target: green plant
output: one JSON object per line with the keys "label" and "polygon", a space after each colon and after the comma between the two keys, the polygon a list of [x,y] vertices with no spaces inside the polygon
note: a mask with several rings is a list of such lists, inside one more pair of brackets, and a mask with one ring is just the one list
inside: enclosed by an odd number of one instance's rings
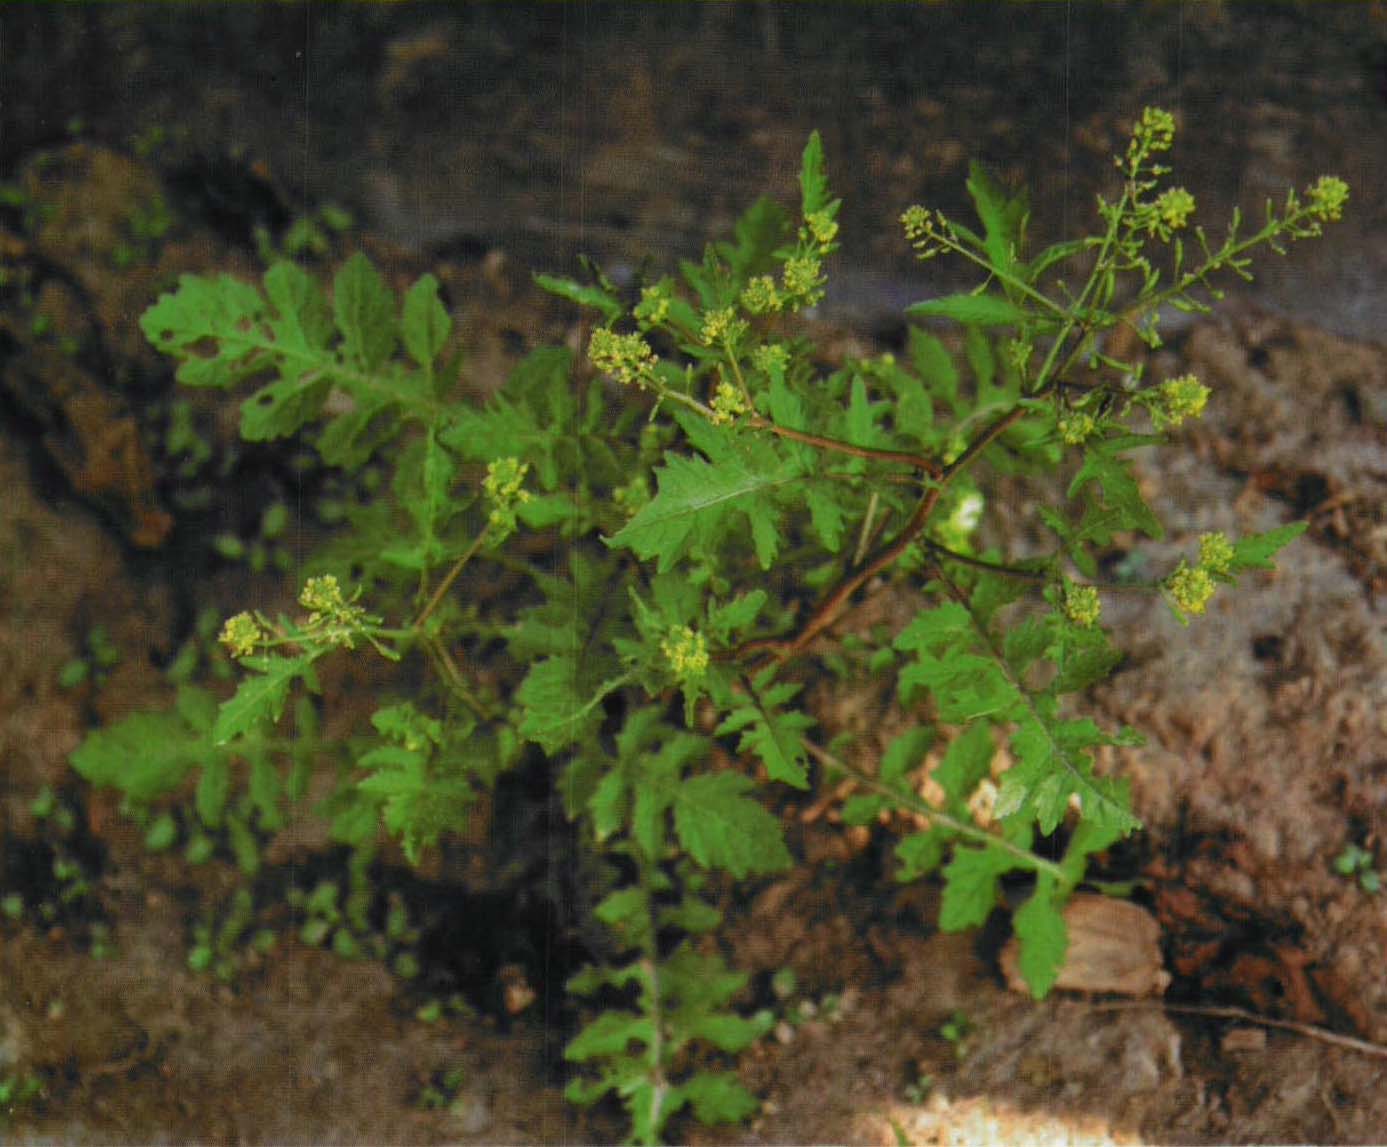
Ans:
{"label": "green plant", "polygon": [[907,1102],[916,1106],[925,1103],[933,1090],[935,1083],[934,1077],[930,1073],[920,1072],[913,1081],[907,1084],[902,1094]]}
{"label": "green plant", "polygon": [[[821,300],[839,231],[818,135],[804,149],[798,218],[763,199],[701,261],[646,286],[634,305],[600,274],[588,283],[539,275],[540,285],[599,314],[583,366],[558,347],[534,352],[484,407],[456,399],[450,320],[430,275],[397,298],[362,255],[347,260],[327,293],[300,267],[277,262],[257,285],[187,276],[145,314],[141,326],[190,387],[256,386],[241,406],[241,435],[252,442],[309,434],[324,465],[358,473],[374,461],[392,476],[375,501],[346,509],[350,535],[309,557],[296,613],[239,612],[220,635],[245,675],[226,701],[184,683],[173,714],[137,716],[92,735],[72,759],[81,773],[149,804],[200,771],[194,803],[209,829],[228,816],[233,771],[245,779],[251,813],[268,827],[315,759],[337,769],[338,789],[324,807],[336,839],[369,853],[382,821],[411,858],[465,823],[476,797],[525,754],[541,753],[594,861],[608,948],[567,985],[599,1013],[569,1043],[567,1057],[588,1069],[567,1091],[580,1104],[618,1096],[638,1142],[655,1142],[683,1108],[705,1121],[741,1119],[756,1102],[720,1063],[769,1031],[774,1016],[736,1009],[747,977],[727,967],[716,941],[727,883],[785,870],[796,861],[758,780],[790,792],[855,779],[844,820],[866,826],[903,811],[919,826],[896,842],[902,881],[941,873],[943,929],[974,927],[998,907],[1003,876],[1028,879],[1030,893],[1014,915],[1022,973],[1038,997],[1052,987],[1067,947],[1062,909],[1094,856],[1137,827],[1125,782],[1096,770],[1093,750],[1140,740],[1076,713],[1074,699],[1120,660],[1102,628],[1098,556],[1164,529],[1142,496],[1129,458],[1202,410],[1209,391],[1191,375],[1155,381],[1105,349],[1104,335],[1126,327],[1155,347],[1160,306],[1207,310],[1219,271],[1247,277],[1248,251],[1315,235],[1343,209],[1347,187],[1326,176],[1243,237],[1237,217],[1220,245],[1188,226],[1194,200],[1180,187],[1161,187],[1174,121],[1148,109],[1118,163],[1122,182],[1093,235],[1027,254],[1027,205],[975,167],[967,184],[982,230],[915,206],[902,219],[920,258],[954,255],[979,268],[980,288],[911,306],[912,318],[961,328],[952,346],[925,325],[912,326],[905,358],[885,354],[822,370],[799,314]],[[805,709],[800,695],[817,662],[831,672],[876,679],[898,704],[900,732],[871,772],[846,762],[842,736]],[[326,747],[315,740],[319,661],[356,650],[422,665],[349,741]],[[1119,583],[1162,595],[1183,623],[1304,530],[1299,523],[1235,542],[1209,533],[1197,556],[1155,580]],[[1018,557],[983,542],[989,474],[1034,481],[1038,498],[1058,471],[1069,478],[1061,501],[1040,507],[1050,546]],[[850,606],[890,583],[909,612],[897,623],[843,633]],[[938,761],[924,786],[918,774],[933,746]],[[275,731],[293,701],[295,734]]]}
{"label": "green plant", "polygon": [[289,508],[283,501],[276,501],[267,506],[261,515],[257,536],[248,542],[233,533],[218,534],[213,540],[213,546],[218,555],[230,561],[245,561],[253,572],[260,573],[271,567],[285,573],[293,567],[292,554],[282,545],[283,537],[291,523]]}
{"label": "green plant", "polygon": [[83,655],[69,660],[58,671],[58,684],[65,689],[75,688],[90,680],[99,686],[105,681],[111,670],[121,661],[121,655],[104,626],[98,623],[92,626],[85,638]]}
{"label": "green plant", "polygon": [[1381,878],[1375,867],[1373,853],[1355,844],[1348,844],[1334,861],[1334,868],[1340,875],[1350,878],[1355,878],[1363,891],[1370,894],[1376,894],[1381,889]]}
{"label": "green plant", "polygon": [[940,1026],[939,1034],[953,1047],[955,1058],[959,1060],[966,1058],[968,1049],[968,1042],[974,1031],[973,1025],[964,1012],[956,1010],[951,1019]]}
{"label": "green plant", "polygon": [[0,1125],[5,1120],[15,1115],[17,1111],[42,1100],[44,1088],[42,1080],[33,1074],[24,1075],[6,1074],[0,1077]]}

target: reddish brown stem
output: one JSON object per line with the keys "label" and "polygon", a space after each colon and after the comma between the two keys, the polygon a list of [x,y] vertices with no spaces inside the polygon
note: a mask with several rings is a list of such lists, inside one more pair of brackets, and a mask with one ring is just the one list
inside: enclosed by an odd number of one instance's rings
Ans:
{"label": "reddish brown stem", "polygon": [[854,594],[875,576],[895,563],[923,530],[938,503],[944,482],[971,463],[984,449],[1024,416],[1025,408],[1017,405],[998,418],[971,442],[961,455],[936,475],[940,483],[927,490],[907,523],[894,539],[873,555],[861,569],[835,588],[824,598],[798,633],[790,639],[769,639],[745,643],[734,655],[739,658],[752,654],[765,653],[770,661],[782,663],[802,653],[815,638],[835,622]]}
{"label": "reddish brown stem", "polygon": [[859,446],[839,440],[811,434],[781,426],[761,418],[753,418],[748,423],[752,428],[766,430],[777,436],[811,445],[829,452],[838,453],[880,462],[892,462],[901,463],[923,471],[932,478],[937,478],[941,472],[938,464],[931,459],[907,452],[884,450]]}

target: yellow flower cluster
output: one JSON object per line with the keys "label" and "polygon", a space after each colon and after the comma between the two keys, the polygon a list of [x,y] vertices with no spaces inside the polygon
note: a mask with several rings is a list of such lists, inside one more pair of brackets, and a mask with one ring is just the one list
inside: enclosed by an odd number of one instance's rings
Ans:
{"label": "yellow flower cluster", "polygon": [[1180,426],[1187,418],[1196,418],[1202,414],[1211,391],[1191,373],[1165,381],[1152,392],[1153,397],[1148,405],[1156,430]]}
{"label": "yellow flower cluster", "polygon": [[483,482],[483,489],[492,506],[488,518],[490,526],[503,535],[511,533],[516,528],[516,508],[530,501],[532,496],[529,491],[523,489],[523,483],[529,469],[529,463],[521,463],[515,457],[504,457],[488,463],[487,472]]}
{"label": "yellow flower cluster", "polygon": [[328,643],[349,649],[353,648],[353,632],[366,623],[365,609],[352,604],[360,589],[350,602],[344,595],[337,578],[330,574],[307,579],[299,597],[299,603],[311,612],[307,621],[310,628],[319,631],[314,635]]}
{"label": "yellow flower cluster", "polygon": [[257,646],[265,639],[265,635],[259,623],[250,612],[242,612],[228,619],[224,624],[218,639],[233,657],[240,658],[252,654]]}
{"label": "yellow flower cluster", "polygon": [[681,682],[699,680],[705,673],[710,662],[704,637],[687,626],[673,628],[661,644],[661,649],[676,677]]}
{"label": "yellow flower cluster", "polygon": [[1098,591],[1094,586],[1066,585],[1063,601],[1064,612],[1069,621],[1081,628],[1088,629],[1097,624],[1101,616],[1101,602]]}
{"label": "yellow flower cluster", "polygon": [[1092,414],[1081,412],[1072,412],[1059,417],[1057,425],[1062,441],[1067,445],[1075,446],[1081,445],[1093,435],[1097,428],[1097,421]]}
{"label": "yellow flower cluster", "polygon": [[299,596],[299,603],[310,612],[310,619],[337,617],[349,607],[343,595],[340,584],[334,574],[308,578]]}
{"label": "yellow flower cluster", "polygon": [[1163,238],[1167,238],[1169,233],[1183,228],[1194,211],[1196,204],[1193,195],[1182,187],[1172,187],[1161,193],[1154,203],[1155,222],[1152,229]]}
{"label": "yellow flower cluster", "polygon": [[1186,615],[1198,615],[1203,613],[1219,581],[1230,581],[1235,552],[1234,546],[1222,532],[1213,532],[1200,536],[1200,562],[1192,568],[1185,562],[1166,580],[1166,588],[1180,612]]}
{"label": "yellow flower cluster", "polygon": [[1234,547],[1225,535],[1220,532],[1202,534],[1200,541],[1200,565],[1217,577],[1228,576],[1235,554]]}
{"label": "yellow flower cluster", "polygon": [[1199,615],[1203,613],[1216,588],[1214,580],[1207,570],[1199,566],[1192,568],[1183,563],[1167,581],[1167,588],[1173,600],[1181,612],[1188,615]]}
{"label": "yellow flower cluster", "polygon": [[790,358],[788,349],[781,343],[767,343],[756,347],[751,356],[753,366],[763,374],[772,379],[779,377],[783,379],[785,372],[788,367]]}
{"label": "yellow flower cluster", "polygon": [[643,288],[641,298],[633,313],[638,320],[649,325],[658,325],[668,318],[671,307],[671,289],[667,280],[661,283]]}
{"label": "yellow flower cluster", "polygon": [[810,213],[805,219],[807,229],[822,249],[831,245],[838,234],[839,226],[828,211]]}
{"label": "yellow flower cluster", "polygon": [[1125,158],[1120,158],[1115,162],[1133,179],[1149,155],[1169,150],[1173,143],[1175,128],[1174,116],[1162,109],[1147,106],[1143,111],[1140,121],[1135,125]]}
{"label": "yellow flower cluster", "polygon": [[1307,191],[1310,213],[1322,221],[1337,221],[1341,219],[1343,208],[1349,197],[1349,187],[1343,180],[1337,177],[1325,175],[1320,177]]}
{"label": "yellow flower cluster", "polygon": [[923,261],[934,257],[946,249],[946,244],[953,240],[953,229],[941,211],[932,211],[916,204],[908,209],[899,217],[907,238],[915,250],[917,258]]}
{"label": "yellow flower cluster", "polygon": [[727,307],[706,312],[703,317],[703,323],[700,333],[700,341],[706,346],[716,346],[722,344],[734,344],[744,336],[747,330],[746,322],[737,318],[735,308]]}
{"label": "yellow flower cluster", "polygon": [[710,405],[713,411],[712,422],[716,425],[725,425],[733,421],[749,409],[742,391],[724,377],[718,383]]}
{"label": "yellow flower cluster", "polygon": [[599,328],[593,331],[589,344],[588,358],[597,369],[613,377],[623,384],[632,384],[642,387],[655,385],[654,371],[658,360],[653,350],[639,333],[623,335],[606,328]]}
{"label": "yellow flower cluster", "polygon": [[818,256],[808,255],[799,255],[787,259],[783,267],[783,283],[786,294],[799,301],[802,305],[811,306],[820,301],[824,293],[824,279],[822,273],[822,261]]}
{"label": "yellow flower cluster", "polygon": [[748,313],[755,314],[777,313],[783,309],[785,300],[776,286],[774,279],[768,275],[753,277],[743,289],[740,299],[742,306]]}

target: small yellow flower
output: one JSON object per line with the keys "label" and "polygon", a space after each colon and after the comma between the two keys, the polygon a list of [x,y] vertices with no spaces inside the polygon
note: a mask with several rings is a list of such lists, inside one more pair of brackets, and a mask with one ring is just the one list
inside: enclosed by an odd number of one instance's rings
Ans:
{"label": "small yellow flower", "polygon": [[488,463],[487,473],[483,481],[484,492],[492,504],[488,517],[490,526],[503,535],[513,532],[516,527],[516,508],[531,501],[532,495],[522,487],[530,466],[513,457],[504,457]]}
{"label": "small yellow flower", "polygon": [[719,381],[710,405],[713,411],[712,422],[716,425],[726,425],[748,411],[748,405],[741,391],[724,377]]}
{"label": "small yellow flower", "polygon": [[588,352],[589,359],[597,369],[616,378],[618,382],[645,387],[654,385],[654,369],[658,359],[651,347],[639,333],[621,335],[607,328],[598,328],[592,332]]}
{"label": "small yellow flower", "polygon": [[1096,419],[1090,414],[1082,412],[1073,412],[1061,416],[1058,420],[1058,428],[1061,438],[1065,444],[1073,446],[1081,445],[1093,435],[1097,428]]}
{"label": "small yellow flower", "polygon": [[783,269],[783,280],[785,289],[788,294],[802,301],[804,305],[813,305],[822,299],[824,289],[823,280],[821,275],[822,261],[816,256],[797,256],[786,260]]}
{"label": "small yellow flower", "polygon": [[336,615],[347,605],[337,578],[331,574],[308,578],[299,596],[299,603],[313,614],[328,615]]}
{"label": "small yellow flower", "polygon": [[1169,150],[1172,145],[1175,132],[1175,121],[1172,114],[1160,108],[1148,107],[1143,109],[1142,116],[1133,133],[1133,144],[1138,145],[1148,152],[1159,152]]}
{"label": "small yellow flower", "polygon": [[776,313],[783,309],[784,301],[772,277],[768,275],[753,277],[743,289],[740,300],[747,313],[756,314]]}
{"label": "small yellow flower", "polygon": [[483,488],[489,498],[498,502],[517,500],[524,502],[529,500],[528,492],[521,488],[530,468],[528,463],[522,463],[514,457],[504,457],[488,463],[486,476],[483,482]]}
{"label": "small yellow flower", "polygon": [[1339,177],[1325,175],[1320,177],[1307,191],[1310,213],[1322,221],[1337,221],[1341,219],[1343,208],[1349,197],[1349,186]]}
{"label": "small yellow flower", "polygon": [[1083,585],[1066,585],[1063,600],[1064,612],[1069,621],[1080,628],[1088,629],[1097,624],[1101,616],[1101,601],[1096,587]]}
{"label": "small yellow flower", "polygon": [[769,379],[783,378],[790,361],[789,351],[783,344],[771,343],[758,346],[752,351],[751,357],[752,365]]}
{"label": "small yellow flower", "polygon": [[687,626],[673,628],[661,644],[661,649],[678,681],[691,682],[702,679],[710,662],[704,637]]}
{"label": "small yellow flower", "polygon": [[1167,589],[1179,610],[1186,615],[1202,615],[1215,591],[1215,582],[1207,570],[1201,567],[1192,568],[1183,563],[1167,581]]}
{"label": "small yellow flower", "polygon": [[1235,553],[1233,545],[1222,532],[1202,534],[1200,541],[1200,558],[1199,565],[1215,577],[1226,576],[1229,572]]}
{"label": "small yellow flower", "polygon": [[1167,190],[1157,197],[1154,206],[1157,220],[1166,233],[1182,229],[1195,209],[1195,199],[1184,187],[1175,187]]}
{"label": "small yellow flower", "polygon": [[930,210],[918,205],[909,208],[901,215],[900,220],[908,240],[914,248],[918,259],[928,260],[941,253],[954,237],[953,229],[942,212]]}
{"label": "small yellow flower", "polygon": [[238,658],[250,655],[265,638],[261,627],[253,615],[245,611],[226,620],[219,636],[220,643],[226,646],[231,655]]}
{"label": "small yellow flower", "polygon": [[919,205],[913,205],[905,210],[899,218],[906,235],[907,239],[913,243],[920,239],[929,237],[933,230],[933,215],[929,210]]}
{"label": "small yellow flower", "polygon": [[1150,404],[1152,420],[1158,430],[1181,425],[1188,418],[1196,418],[1203,412],[1211,391],[1191,373],[1164,381],[1155,391],[1155,401]]}
{"label": "small yellow flower", "polygon": [[730,307],[705,312],[700,337],[703,344],[710,347],[722,344],[735,343],[745,334],[747,327],[745,322],[736,318],[735,310]]}
{"label": "small yellow flower", "polygon": [[346,598],[336,576],[328,574],[307,579],[299,597],[300,604],[310,611],[308,625],[320,640],[349,649],[353,648],[352,631],[359,629],[366,621],[365,610]]}
{"label": "small yellow flower", "polygon": [[839,228],[838,224],[827,211],[818,211],[805,217],[805,222],[807,229],[821,248],[829,246],[837,236]]}
{"label": "small yellow flower", "polygon": [[641,299],[632,313],[638,320],[648,325],[657,325],[667,320],[671,307],[671,288],[668,280],[661,283],[643,288]]}

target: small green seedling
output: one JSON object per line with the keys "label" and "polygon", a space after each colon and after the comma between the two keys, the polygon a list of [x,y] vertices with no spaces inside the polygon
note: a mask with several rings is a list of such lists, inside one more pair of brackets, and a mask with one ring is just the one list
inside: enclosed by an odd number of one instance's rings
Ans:
{"label": "small green seedling", "polygon": [[29,1074],[18,1075],[12,1074],[0,1075],[0,1122],[12,1118],[24,1109],[41,1101],[44,1091],[43,1081],[37,1075]]}
{"label": "small green seedling", "polygon": [[903,1094],[906,1101],[913,1105],[920,1105],[927,1101],[935,1085],[934,1077],[929,1072],[921,1072],[914,1081],[906,1085]]}
{"label": "small green seedling", "polygon": [[1366,893],[1375,894],[1381,890],[1381,877],[1374,867],[1374,858],[1371,852],[1355,844],[1348,844],[1334,861],[1333,867],[1340,875],[1350,878],[1355,878],[1360,888]]}
{"label": "small green seedling", "polygon": [[89,630],[84,640],[83,654],[68,661],[59,669],[58,682],[63,688],[72,689],[90,681],[99,686],[103,683],[113,668],[120,663],[121,655],[104,626],[98,623]]}
{"label": "small green seedling", "polygon": [[939,1035],[952,1045],[956,1059],[963,1060],[967,1056],[969,1039],[974,1030],[972,1023],[963,1011],[955,1011],[951,1019],[939,1027]]}

